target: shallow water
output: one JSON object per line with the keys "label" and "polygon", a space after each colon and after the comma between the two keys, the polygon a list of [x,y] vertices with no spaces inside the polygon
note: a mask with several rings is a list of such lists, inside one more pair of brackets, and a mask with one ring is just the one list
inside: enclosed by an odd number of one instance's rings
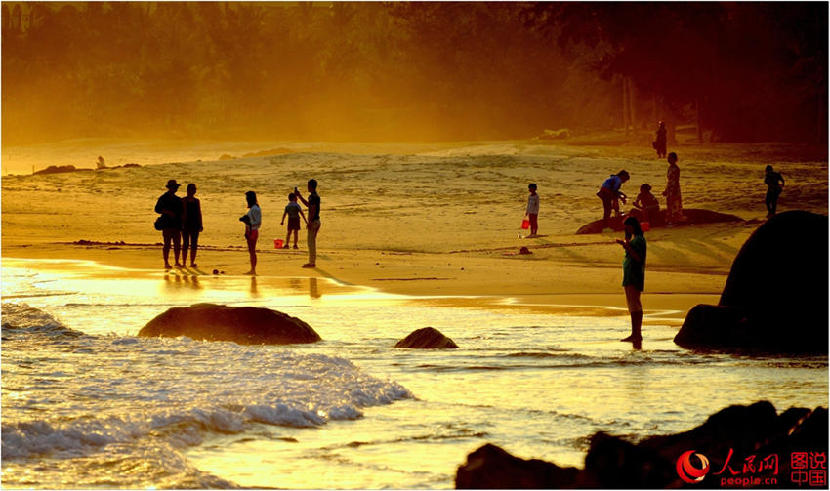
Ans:
{"label": "shallow water", "polygon": [[[826,405],[828,392],[827,357],[791,358],[692,353],[671,343],[677,327],[647,323],[643,351],[635,351],[616,340],[627,334],[627,318],[610,309],[608,316],[589,317],[432,306],[414,299],[324,280],[290,277],[197,276],[103,267],[93,263],[58,261],[49,264],[3,259],[2,455],[4,487],[208,487],[371,488],[452,487],[455,471],[468,453],[489,441],[517,455],[581,466],[589,436],[598,429],[632,438],[693,428],[725,405],[768,399],[778,408]],[[309,346],[269,347],[135,337],[143,324],[167,308],[202,302],[266,306],[297,316],[311,324],[324,340]],[[432,325],[456,341],[461,350],[391,350],[393,344],[412,330]]]}

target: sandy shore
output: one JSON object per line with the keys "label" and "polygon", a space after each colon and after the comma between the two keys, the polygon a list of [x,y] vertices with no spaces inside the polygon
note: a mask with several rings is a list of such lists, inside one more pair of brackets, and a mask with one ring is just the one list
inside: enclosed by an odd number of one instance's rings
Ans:
{"label": "sandy shore", "polygon": [[[264,214],[258,271],[263,276],[318,276],[398,294],[426,297],[433,304],[504,309],[523,309],[591,315],[625,315],[621,281],[622,250],[614,241],[621,234],[574,235],[577,228],[602,214],[595,190],[607,175],[625,167],[633,176],[624,189],[633,198],[641,182],[650,182],[658,195],[665,181],[665,165],[644,150],[627,147],[558,146],[513,142],[450,147],[425,153],[403,147],[384,153],[307,153],[260,156],[226,162],[191,162],[98,172],[2,178],[2,257],[87,260],[131,268],[161,268],[160,235],[152,229],[152,208],[168,177],[198,184],[206,223],[198,256],[199,270],[209,275],[214,268],[236,275],[247,269],[248,261],[237,217],[244,212],[242,192],[257,189]],[[752,222],[655,229],[646,234],[649,246],[644,305],[648,313],[681,321],[686,310],[697,303],[716,303],[735,253],[764,217],[763,167],[770,162],[788,179],[779,210],[798,209],[827,213],[827,162],[780,146],[721,146],[679,148],[685,206],[734,214]],[[310,176],[318,178],[323,205],[317,270],[301,269],[306,259],[305,230],[300,231],[300,250],[273,250],[272,239],[285,237],[279,222],[288,192]],[[541,238],[525,239],[519,225],[523,215],[527,182],[539,183]],[[521,246],[529,247],[530,255],[516,255]],[[79,238],[99,243],[77,245]]]}

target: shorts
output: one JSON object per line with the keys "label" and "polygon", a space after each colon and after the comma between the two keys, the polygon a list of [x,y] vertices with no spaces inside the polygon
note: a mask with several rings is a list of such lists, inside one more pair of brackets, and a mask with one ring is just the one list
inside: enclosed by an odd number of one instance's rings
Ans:
{"label": "shorts", "polygon": [[252,241],[257,241],[259,234],[259,230],[257,229],[258,230],[254,230],[246,231],[246,232],[245,236],[247,240]]}
{"label": "shorts", "polygon": [[300,230],[301,228],[300,222],[300,218],[301,217],[298,216],[294,217],[289,217],[288,224],[288,229],[289,231],[296,230]]}

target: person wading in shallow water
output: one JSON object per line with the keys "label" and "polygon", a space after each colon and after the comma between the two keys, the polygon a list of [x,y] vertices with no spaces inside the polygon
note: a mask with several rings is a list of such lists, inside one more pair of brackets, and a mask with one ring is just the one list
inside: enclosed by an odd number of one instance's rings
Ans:
{"label": "person wading in shallow water", "polygon": [[182,266],[179,261],[181,246],[181,237],[182,219],[184,210],[182,200],[175,193],[180,186],[176,181],[171,179],[166,186],[168,191],[159,197],[154,211],[162,215],[158,220],[163,236],[163,256],[165,269],[171,269],[169,262],[170,243],[173,242],[176,268]]}
{"label": "person wading in shallow water", "polygon": [[772,165],[766,165],[765,183],[768,187],[768,188],[765,200],[768,212],[768,218],[776,214],[777,201],[785,183],[783,178],[780,173],[774,172]]}
{"label": "person wading in shallow water", "polygon": [[321,226],[320,217],[320,196],[316,193],[317,183],[315,179],[308,180],[307,188],[310,194],[308,200],[303,197],[296,186],[293,193],[308,207],[308,212],[307,239],[309,251],[309,260],[307,264],[303,265],[304,268],[311,268],[316,267],[316,237]]}
{"label": "person wading in shallow water", "polygon": [[630,314],[632,331],[630,336],[620,341],[634,343],[635,348],[641,348],[642,338],[641,330],[643,315],[643,309],[640,297],[644,287],[644,276],[646,256],[646,241],[638,220],[634,217],[629,217],[624,221],[625,231],[625,240],[615,240],[625,249],[625,258],[623,262],[623,280],[622,285],[625,291],[627,304]]}

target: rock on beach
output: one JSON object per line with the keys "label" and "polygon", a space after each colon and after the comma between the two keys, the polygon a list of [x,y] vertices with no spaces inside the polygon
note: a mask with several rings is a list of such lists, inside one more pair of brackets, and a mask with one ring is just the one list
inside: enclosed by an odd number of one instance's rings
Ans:
{"label": "rock on beach", "polygon": [[261,307],[232,307],[210,304],[197,304],[189,307],[173,307],[160,314],[146,324],[139,333],[139,337],[171,337],[186,336],[192,339],[208,341],[228,341],[243,345],[257,345],[261,344],[274,345],[305,344],[321,341],[320,336],[304,321],[281,312]]}
{"label": "rock on beach", "polygon": [[790,211],[774,216],[754,231],[741,248],[732,265],[718,306],[698,305],[688,312],[682,328],[674,339],[675,343],[685,348],[727,350],[745,350],[784,353],[828,353],[828,217],[803,211]]}
{"label": "rock on beach", "polygon": [[454,341],[444,335],[436,329],[431,327],[426,327],[414,331],[405,338],[396,343],[395,348],[435,348],[439,349],[448,348],[458,348]]}

